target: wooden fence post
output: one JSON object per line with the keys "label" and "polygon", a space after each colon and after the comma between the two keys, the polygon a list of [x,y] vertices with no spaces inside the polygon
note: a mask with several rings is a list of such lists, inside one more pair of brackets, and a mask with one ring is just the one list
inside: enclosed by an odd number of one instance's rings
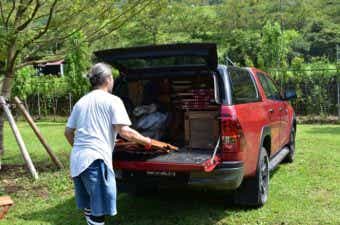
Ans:
{"label": "wooden fence post", "polygon": [[19,148],[25,161],[28,168],[34,179],[38,179],[38,174],[33,164],[29,154],[23,140],[18,128],[17,127],[15,121],[7,104],[4,97],[2,96],[0,96],[0,103],[2,106],[4,110],[6,116],[12,129],[14,135],[19,146]]}
{"label": "wooden fence post", "polygon": [[14,99],[16,104],[23,114],[26,120],[29,124],[38,138],[41,143],[44,147],[51,158],[56,165],[61,169],[63,169],[64,168],[62,164],[57,157],[53,152],[51,148],[43,137],[39,129],[36,125],[32,118],[24,107],[22,103],[18,97],[15,97]]}
{"label": "wooden fence post", "polygon": [[71,114],[72,110],[72,95],[73,94],[69,93],[69,114]]}
{"label": "wooden fence post", "polygon": [[338,116],[338,120],[340,120],[340,76],[337,81],[337,108]]}
{"label": "wooden fence post", "polygon": [[40,98],[40,92],[38,92],[38,115],[40,119],[41,117],[41,111]]}

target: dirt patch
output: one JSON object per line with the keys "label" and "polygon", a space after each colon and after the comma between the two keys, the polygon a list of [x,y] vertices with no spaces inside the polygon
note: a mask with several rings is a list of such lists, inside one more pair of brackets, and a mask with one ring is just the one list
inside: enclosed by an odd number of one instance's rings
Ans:
{"label": "dirt patch", "polygon": [[41,198],[46,199],[48,199],[49,195],[49,191],[48,191],[47,187],[41,186],[37,186],[33,188],[35,190],[34,195]]}
{"label": "dirt patch", "polygon": [[10,164],[6,165],[7,164],[3,165],[0,171],[0,174],[1,178],[7,179],[8,178],[15,178],[23,176],[27,176],[27,170],[25,166],[26,165],[16,164]]}
{"label": "dirt patch", "polygon": [[5,186],[5,187],[4,189],[7,194],[11,194],[16,193],[19,191],[24,189],[22,186],[18,185],[8,185],[10,186]]}
{"label": "dirt patch", "polygon": [[3,179],[0,181],[1,183],[2,188],[6,194],[11,194],[16,193],[22,190],[24,190],[24,187],[21,185],[17,184],[15,179]]}
{"label": "dirt patch", "polygon": [[[28,177],[30,178],[31,176],[25,164],[5,164],[7,165],[2,165],[2,167],[0,171],[0,191],[4,193],[5,194],[13,194],[17,193],[21,191],[26,191],[28,188],[24,186],[18,182],[18,178],[24,177]],[[46,187],[42,186],[32,186],[32,187],[28,189],[32,189],[35,196],[40,197],[46,199],[48,198],[48,193],[49,193]],[[46,172],[55,170],[52,165],[50,165],[45,162],[40,162],[36,164],[36,169],[40,172]]]}
{"label": "dirt patch", "polygon": [[[4,164],[1,169],[0,172],[0,177],[3,178],[16,178],[24,176],[31,176],[30,173],[25,164]],[[41,161],[37,161],[39,162],[35,162],[34,165],[38,173],[47,172],[52,172],[57,170],[56,166],[51,162]]]}
{"label": "dirt patch", "polygon": [[338,117],[334,116],[315,116],[311,115],[309,116],[297,116],[297,122],[300,124],[340,124],[340,121]]}

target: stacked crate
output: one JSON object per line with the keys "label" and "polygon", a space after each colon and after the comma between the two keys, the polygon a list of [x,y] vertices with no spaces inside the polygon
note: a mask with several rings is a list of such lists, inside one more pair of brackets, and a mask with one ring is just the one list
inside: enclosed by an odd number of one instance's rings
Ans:
{"label": "stacked crate", "polygon": [[172,100],[175,105],[177,109],[186,110],[184,111],[197,110],[213,110],[217,109],[214,98],[214,90],[210,88],[194,88],[191,83],[190,81],[182,81],[177,83],[173,82],[172,86],[174,93],[172,96]]}
{"label": "stacked crate", "polygon": [[205,87],[194,88],[190,81],[181,81],[177,83],[174,81],[172,85],[173,94],[172,97],[172,101],[175,105],[176,109],[184,110],[184,126],[185,142],[188,147],[192,149],[203,149],[209,150],[214,148],[219,135],[219,127],[217,118],[219,113],[218,106],[215,102],[214,95],[214,89]]}

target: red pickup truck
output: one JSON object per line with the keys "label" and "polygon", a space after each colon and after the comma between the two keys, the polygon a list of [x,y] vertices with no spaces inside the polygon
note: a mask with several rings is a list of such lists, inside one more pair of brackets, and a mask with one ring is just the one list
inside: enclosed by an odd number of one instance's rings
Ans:
{"label": "red pickup truck", "polygon": [[167,116],[163,131],[157,133],[159,139],[178,146],[179,150],[168,153],[146,152],[142,149],[115,149],[114,164],[117,180],[132,185],[136,185],[138,189],[166,185],[186,185],[227,190],[234,190],[235,202],[242,205],[261,206],[267,201],[269,186],[269,173],[282,161],[292,162],[294,158],[296,126],[294,110],[287,101],[296,97],[295,91],[288,89],[282,94],[268,74],[256,68],[243,68],[218,64],[216,45],[209,43],[196,43],[194,44],[175,44],[104,50],[95,52],[96,59],[109,63],[119,70],[120,75],[116,80],[114,93],[122,98],[134,123],[139,120],[133,113],[135,107],[151,104],[157,105],[157,111]]}

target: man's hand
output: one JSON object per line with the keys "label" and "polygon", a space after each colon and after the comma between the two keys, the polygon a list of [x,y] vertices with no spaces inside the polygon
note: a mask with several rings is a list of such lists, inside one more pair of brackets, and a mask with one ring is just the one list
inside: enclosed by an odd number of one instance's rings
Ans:
{"label": "man's hand", "polygon": [[67,127],[66,126],[64,134],[67,140],[72,147],[74,143],[74,137],[75,129]]}
{"label": "man's hand", "polygon": [[137,131],[133,129],[126,125],[113,125],[115,129],[116,129],[120,136],[129,141],[131,141],[142,145],[147,147],[151,145],[151,139],[142,135]]}
{"label": "man's hand", "polygon": [[144,146],[146,150],[151,150],[149,149],[154,148],[167,151],[167,152],[175,150],[175,151],[179,149],[178,148],[167,143],[166,143],[149,138],[142,135],[137,131],[125,125],[114,125],[118,132],[120,136],[129,141],[134,142],[140,144]]}

